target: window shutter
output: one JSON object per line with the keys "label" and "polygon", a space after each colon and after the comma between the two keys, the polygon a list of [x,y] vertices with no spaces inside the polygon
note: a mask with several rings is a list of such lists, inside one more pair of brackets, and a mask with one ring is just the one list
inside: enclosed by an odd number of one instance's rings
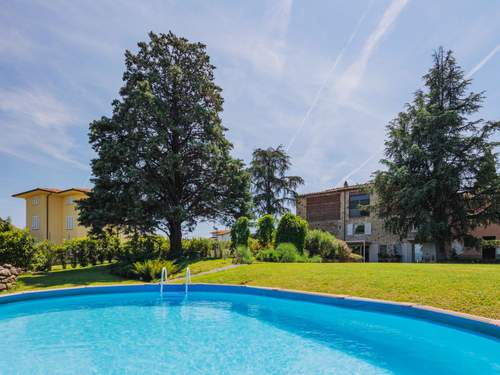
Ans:
{"label": "window shutter", "polygon": [[371,223],[365,223],[365,234],[366,234],[370,235],[371,233]]}
{"label": "window shutter", "polygon": [[73,217],[71,216],[67,216],[66,219],[66,229],[68,230],[72,230],[73,228]]}
{"label": "window shutter", "polygon": [[353,235],[353,224],[348,224],[347,227],[347,235]]}

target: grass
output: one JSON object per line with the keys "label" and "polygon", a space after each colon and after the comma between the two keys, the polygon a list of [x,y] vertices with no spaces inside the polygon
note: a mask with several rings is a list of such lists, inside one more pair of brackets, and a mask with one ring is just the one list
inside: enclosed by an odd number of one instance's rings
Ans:
{"label": "grass", "polygon": [[231,269],[221,272],[194,277],[192,282],[240,284],[272,287],[338,294],[423,304],[500,320],[500,265],[468,264],[464,265],[452,264],[406,264],[374,263],[283,263],[257,263],[251,265]]}
{"label": "grass", "polygon": [[[210,259],[206,260],[198,261],[188,264],[192,275],[213,270],[214,269],[221,268],[232,264],[232,259]],[[182,269],[182,270],[173,275],[172,274],[172,278],[184,277],[185,271],[187,264]],[[169,280],[171,277],[169,275]]]}
{"label": "grass", "polygon": [[[256,263],[209,274],[192,277],[194,282],[241,284],[331,293],[423,304],[496,319],[500,319],[500,265],[416,264],[350,263]],[[127,279],[111,274],[110,264],[63,270],[57,269],[47,274],[33,275],[23,275],[18,278],[17,287],[9,292],[93,285],[136,283],[140,281]],[[230,265],[232,261],[219,259],[201,261],[190,264],[192,275]]]}
{"label": "grass", "polygon": [[18,277],[16,288],[9,290],[13,292],[28,291],[49,288],[62,288],[82,286],[97,285],[135,283],[140,281],[128,279],[112,274],[110,271],[111,264],[104,264],[95,266],[79,267],[74,269],[70,268],[64,270],[59,266],[54,267],[54,270],[48,273],[38,274],[25,274]]}
{"label": "grass", "polygon": [[[112,274],[110,271],[111,264],[105,264],[96,266],[78,267],[74,269],[70,267],[64,270],[61,266],[54,266],[52,271],[47,273],[33,274],[25,274],[18,277],[17,283],[16,287],[7,292],[16,292],[36,290],[51,288],[62,288],[83,286],[96,285],[107,285],[111,284],[115,285],[131,283],[144,283],[141,281],[133,279],[129,279]],[[232,264],[230,259],[215,259],[213,260],[205,260],[196,262],[189,264],[192,275],[218,268]],[[184,268],[183,270],[174,276],[179,277],[184,276]]]}

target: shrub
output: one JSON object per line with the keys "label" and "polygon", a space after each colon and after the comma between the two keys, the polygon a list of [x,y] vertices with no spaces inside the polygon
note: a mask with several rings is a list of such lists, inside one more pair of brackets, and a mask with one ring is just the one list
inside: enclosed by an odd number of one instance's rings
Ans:
{"label": "shrub", "polygon": [[346,242],[341,240],[337,239],[336,257],[340,260],[348,260],[352,252],[351,247],[350,249]]}
{"label": "shrub", "polygon": [[170,248],[168,239],[161,236],[153,235],[149,235],[147,236],[134,236],[123,244],[123,246],[120,246],[116,257],[120,263],[129,264],[137,262],[141,262],[152,259],[166,259]]}
{"label": "shrub", "polygon": [[229,257],[230,253],[230,247],[231,243],[230,241],[220,240],[213,240],[213,243],[211,257],[216,258],[225,258]]}
{"label": "shrub", "polygon": [[250,234],[249,223],[249,219],[243,215],[242,217],[238,218],[234,224],[231,229],[231,236],[232,246],[236,249],[239,245],[248,246],[248,241]]}
{"label": "shrub", "polygon": [[304,248],[305,239],[307,231],[307,222],[298,216],[294,215],[290,213],[286,213],[281,219],[278,226],[276,233],[276,241],[275,241],[277,245],[288,242],[293,243],[298,251],[302,252]]}
{"label": "shrub", "polygon": [[31,269],[35,271],[41,271],[46,272],[51,270],[53,265],[54,257],[53,247],[49,241],[44,241],[37,244],[36,243],[34,255],[32,260]]}
{"label": "shrub", "polygon": [[65,268],[66,270],[68,260],[67,251],[66,247],[63,245],[57,245],[52,248],[54,260],[54,264],[60,264],[64,270]]}
{"label": "shrub", "polygon": [[363,260],[363,256],[360,255],[355,253],[349,253],[346,259],[351,262],[362,262]]}
{"label": "shrub", "polygon": [[256,259],[260,261],[267,262],[279,262],[279,258],[278,254],[276,250],[272,248],[265,248],[260,250],[259,250],[256,255]]}
{"label": "shrub", "polygon": [[183,247],[184,253],[188,258],[193,259],[205,258],[209,257],[212,252],[214,240],[209,239],[205,238],[195,238],[188,240],[184,241]]}
{"label": "shrub", "polygon": [[262,246],[266,246],[272,243],[273,237],[273,233],[275,229],[275,223],[274,225],[275,220],[273,215],[268,214],[261,217],[257,220],[257,224],[256,237]]}
{"label": "shrub", "polygon": [[281,243],[277,246],[276,251],[278,257],[278,261],[287,263],[290,262],[296,262],[303,261],[303,260],[296,247],[293,243],[288,243],[285,242]]}
{"label": "shrub", "polygon": [[[32,260],[35,252],[34,240],[26,230],[20,230],[12,227],[8,222],[3,221],[2,226],[2,231],[0,231],[0,264],[8,263],[25,269],[30,269]],[[10,228],[10,230],[4,230]]]}
{"label": "shrub", "polygon": [[260,242],[256,239],[252,238],[249,238],[249,245],[248,243],[249,248],[252,253],[252,254],[256,254],[257,252],[263,248],[263,247]]}
{"label": "shrub", "polygon": [[149,281],[161,278],[161,272],[163,267],[167,268],[168,275],[176,274],[179,270],[178,265],[171,261],[168,261],[157,259],[154,260],[146,260],[142,262],[137,262],[133,263],[130,269],[131,275],[132,276],[144,281]]}
{"label": "shrub", "polygon": [[237,264],[252,264],[254,259],[251,252],[247,246],[240,245],[236,248],[235,252],[235,256],[233,262]]}
{"label": "shrub", "polygon": [[312,256],[318,255],[325,259],[332,259],[335,257],[337,249],[339,245],[337,242],[338,240],[330,233],[325,231],[319,230],[309,230],[306,236],[305,248],[309,253]]}

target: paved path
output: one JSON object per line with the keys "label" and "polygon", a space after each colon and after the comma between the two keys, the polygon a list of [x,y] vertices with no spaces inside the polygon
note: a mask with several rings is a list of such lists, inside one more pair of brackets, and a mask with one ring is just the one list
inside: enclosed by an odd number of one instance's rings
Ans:
{"label": "paved path", "polygon": [[[241,266],[243,266],[243,264],[233,264],[226,266],[217,268],[210,270],[194,274],[192,274],[193,277],[196,276],[204,275],[218,272],[227,270]],[[183,276],[181,276],[173,279],[169,279],[169,281],[182,280],[186,277]]]}

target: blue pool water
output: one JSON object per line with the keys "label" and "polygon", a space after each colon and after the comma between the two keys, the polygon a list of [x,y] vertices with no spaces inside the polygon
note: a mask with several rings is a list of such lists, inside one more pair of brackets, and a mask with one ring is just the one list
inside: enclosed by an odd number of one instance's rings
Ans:
{"label": "blue pool water", "polygon": [[384,313],[267,296],[213,291],[194,291],[185,296],[182,292],[167,291],[162,298],[150,288],[146,291],[139,289],[135,292],[60,296],[0,304],[0,374],[289,374],[500,374],[500,339],[424,320]]}

